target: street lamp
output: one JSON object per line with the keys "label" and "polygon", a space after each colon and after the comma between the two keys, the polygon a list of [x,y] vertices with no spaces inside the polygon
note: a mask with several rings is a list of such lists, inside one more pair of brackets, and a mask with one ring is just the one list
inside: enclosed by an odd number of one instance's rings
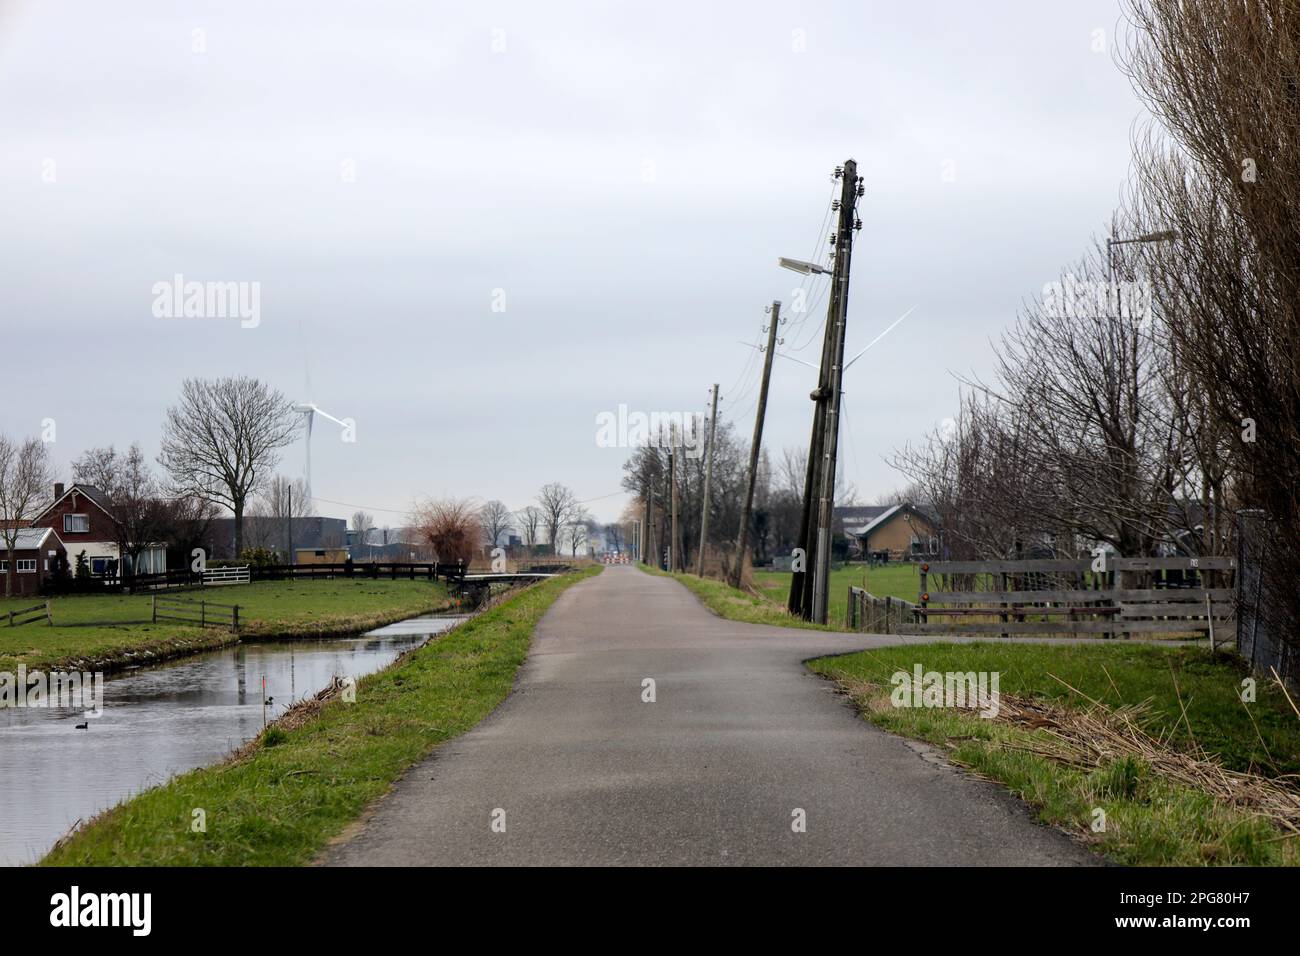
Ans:
{"label": "street lamp", "polygon": [[782,267],[801,274],[808,275],[833,275],[832,271],[814,263],[782,257],[779,257],[778,264]]}
{"label": "street lamp", "polygon": [[1176,241],[1179,237],[1179,233],[1172,229],[1165,229],[1126,239],[1120,239],[1113,236],[1107,238],[1108,278],[1113,286],[1114,280],[1114,259],[1113,250],[1115,246],[1130,244],[1140,244],[1169,241]]}
{"label": "street lamp", "polygon": [[1116,246],[1131,244],[1143,244],[1170,241],[1176,241],[1179,237],[1179,233],[1172,229],[1165,229],[1122,240],[1112,235],[1107,240],[1108,286],[1114,301],[1114,306],[1117,318],[1122,318],[1123,307],[1120,298],[1119,284],[1115,273],[1114,250]]}

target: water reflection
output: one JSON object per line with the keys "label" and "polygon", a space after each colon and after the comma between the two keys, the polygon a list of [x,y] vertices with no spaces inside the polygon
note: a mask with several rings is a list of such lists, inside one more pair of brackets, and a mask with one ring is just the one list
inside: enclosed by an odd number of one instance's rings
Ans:
{"label": "water reflection", "polygon": [[[20,864],[36,860],[74,823],[181,772],[218,761],[260,731],[264,722],[282,714],[295,700],[314,694],[336,675],[359,677],[384,667],[404,651],[445,630],[463,618],[431,617],[408,620],[353,639],[245,644],[109,679],[104,688],[104,716],[87,721],[81,710],[0,708],[0,865]],[[74,729],[78,723],[89,723],[87,731]]]}

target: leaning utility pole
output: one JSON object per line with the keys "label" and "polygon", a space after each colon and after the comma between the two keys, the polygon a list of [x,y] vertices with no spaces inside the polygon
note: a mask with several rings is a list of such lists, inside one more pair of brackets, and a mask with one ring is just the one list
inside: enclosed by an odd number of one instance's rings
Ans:
{"label": "leaning utility pole", "polygon": [[855,160],[849,159],[837,173],[842,181],[838,227],[832,239],[836,249],[818,389],[810,396],[816,403],[805,490],[804,519],[801,525],[800,545],[805,552],[806,572],[793,577],[789,608],[811,622],[826,623],[833,524],[833,507],[841,397],[841,384],[853,233],[861,227],[856,215],[857,200],[863,191]]}
{"label": "leaning utility pole", "polygon": [[836,278],[840,286],[837,306],[834,359],[831,368],[830,390],[824,428],[824,460],[822,469],[818,527],[816,573],[813,596],[812,621],[827,624],[832,540],[834,535],[833,510],[842,388],[842,380],[853,232],[861,226],[856,217],[856,200],[861,191],[855,160],[848,159],[844,167],[839,229],[837,233]]}
{"label": "leaning utility pole", "polygon": [[735,563],[731,576],[731,585],[739,588],[742,578],[756,478],[768,393],[771,370],[777,342],[777,334],[780,322],[780,301],[773,301],[771,308],[764,364],[750,454],[750,460],[745,497],[743,503]]}
{"label": "leaning utility pole", "polygon": [[715,383],[712,387],[712,399],[704,486],[700,538],[697,561],[697,576],[703,577],[708,536],[708,528],[711,480],[714,455],[714,440],[716,429],[718,394],[719,384]]}

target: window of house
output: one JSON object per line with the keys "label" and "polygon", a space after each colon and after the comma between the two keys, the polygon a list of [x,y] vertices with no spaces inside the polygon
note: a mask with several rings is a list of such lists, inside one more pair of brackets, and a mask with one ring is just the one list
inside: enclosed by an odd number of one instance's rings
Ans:
{"label": "window of house", "polygon": [[68,533],[85,533],[89,531],[89,518],[87,514],[65,514],[63,519],[64,531]]}
{"label": "window of house", "polygon": [[114,559],[110,557],[92,557],[90,560],[91,573],[96,576],[100,576],[104,575],[112,570],[112,566],[116,563]]}
{"label": "window of house", "polygon": [[16,566],[17,573],[35,573],[37,564],[36,559],[17,559]]}
{"label": "window of house", "polygon": [[0,574],[7,573],[8,569],[8,560],[0,560]]}

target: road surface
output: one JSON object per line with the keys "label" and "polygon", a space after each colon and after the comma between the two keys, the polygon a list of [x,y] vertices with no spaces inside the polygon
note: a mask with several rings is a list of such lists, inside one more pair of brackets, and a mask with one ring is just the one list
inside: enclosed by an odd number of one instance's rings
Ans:
{"label": "road surface", "polygon": [[[872,637],[743,624],[717,618],[679,583],[630,567],[614,567],[566,591],[542,619],[513,693],[488,719],[414,767],[322,861],[332,865],[1043,865],[1093,864],[1098,860],[1060,832],[1036,824],[1023,804],[992,784],[963,775],[922,747],[872,727],[826,682],[801,666],[810,657],[923,639]],[[656,702],[643,702],[643,680],[654,679]],[[796,811],[802,811],[807,829],[795,833]]]}

